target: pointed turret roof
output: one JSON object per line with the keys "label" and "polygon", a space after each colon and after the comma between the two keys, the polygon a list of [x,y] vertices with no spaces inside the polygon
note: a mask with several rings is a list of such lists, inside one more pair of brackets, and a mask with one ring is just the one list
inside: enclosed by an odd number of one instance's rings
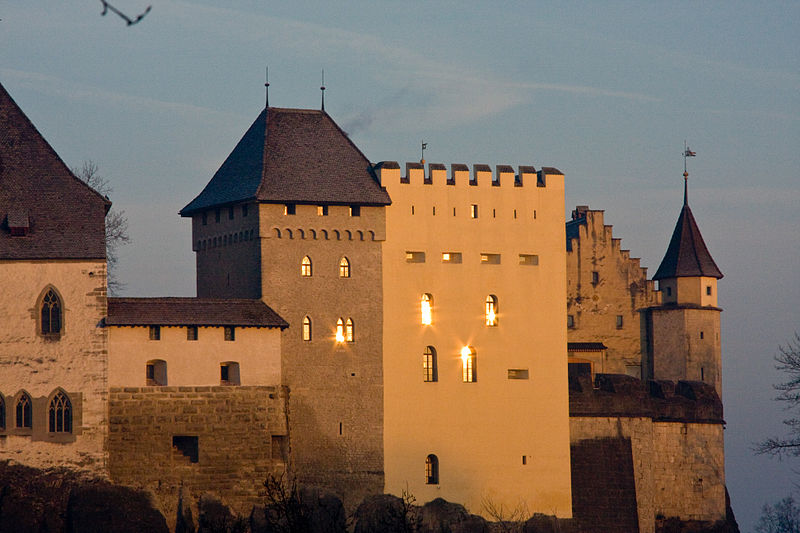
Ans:
{"label": "pointed turret roof", "polygon": [[183,217],[216,206],[251,200],[269,203],[331,204],[354,205],[390,205],[388,193],[378,183],[369,161],[326,112],[319,110],[271,108],[262,111],[202,192],[179,212]]}
{"label": "pointed turret roof", "polygon": [[674,230],[666,253],[653,279],[656,280],[681,277],[711,277],[719,279],[724,276],[715,263],[706,246],[688,203],[687,187],[685,183],[684,198],[684,204]]}
{"label": "pointed turret roof", "polygon": [[111,202],[95,191],[73,174],[4,88],[0,84],[0,259],[105,259],[105,215]]}

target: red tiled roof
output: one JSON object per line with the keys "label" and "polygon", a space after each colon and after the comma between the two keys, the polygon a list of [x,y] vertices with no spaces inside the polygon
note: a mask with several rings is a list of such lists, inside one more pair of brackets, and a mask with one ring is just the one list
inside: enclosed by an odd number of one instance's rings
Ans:
{"label": "red tiled roof", "polygon": [[243,299],[228,299],[165,297],[157,298],[108,298],[108,313],[106,324],[112,326],[135,326],[152,325],[175,326],[187,325],[208,326],[242,326],[287,328],[289,324],[284,320],[261,300]]}
{"label": "red tiled roof", "polygon": [[724,276],[715,263],[707,248],[688,204],[685,202],[672,236],[666,253],[653,279],[658,280],[667,278],[686,277],[713,277],[719,279]]}
{"label": "red tiled roof", "polygon": [[[1,84],[0,86],[0,259],[105,259],[105,215],[111,203],[76,177],[72,173],[18,106]],[[10,228],[25,228],[24,235],[12,235]]]}
{"label": "red tiled roof", "polygon": [[270,203],[386,205],[391,203],[387,193],[376,180],[370,162],[325,111],[293,109],[269,108],[260,114],[202,192],[179,213],[184,216],[218,205],[253,200]]}

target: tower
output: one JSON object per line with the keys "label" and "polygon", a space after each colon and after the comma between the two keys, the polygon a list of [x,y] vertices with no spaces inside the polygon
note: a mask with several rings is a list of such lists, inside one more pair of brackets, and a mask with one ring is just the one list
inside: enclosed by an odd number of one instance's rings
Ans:
{"label": "tower", "polygon": [[702,381],[713,385],[721,397],[720,309],[718,305],[717,282],[723,275],[709,253],[688,203],[688,173],[684,171],[684,203],[665,255],[653,279],[659,282],[659,288],[662,294],[662,304],[644,310],[647,341],[647,351],[643,371],[643,376],[654,379]]}

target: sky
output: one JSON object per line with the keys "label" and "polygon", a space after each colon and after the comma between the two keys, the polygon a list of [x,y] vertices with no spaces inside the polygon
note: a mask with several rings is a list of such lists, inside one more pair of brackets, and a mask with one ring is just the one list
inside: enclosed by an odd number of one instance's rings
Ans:
{"label": "sky", "polygon": [[555,166],[566,175],[565,218],[578,203],[605,210],[605,220],[652,275],[663,256],[682,204],[683,140],[698,154],[689,161],[689,202],[709,249],[725,276],[720,282],[727,483],[741,531],[752,531],[762,506],[788,496],[800,478],[800,459],[779,460],[752,454],[754,442],[783,432],[782,419],[792,415],[775,402],[772,386],[784,377],[774,368],[773,356],[800,328],[800,183],[800,2],[454,2],[299,2],[227,1],[119,0],[111,3],[131,17],[153,6],[142,22],[130,27],[112,13],[102,17],[100,1],[0,2],[0,81],[69,166],[93,160],[113,186],[112,201],[127,215],[132,243],[121,250],[118,274],[129,296],[195,295],[195,278],[189,221],[176,213],[199,193],[264,106],[265,67],[269,67],[271,106],[319,108],[321,69],[325,69],[326,109],[370,160],[417,161],[424,139],[427,162]]}

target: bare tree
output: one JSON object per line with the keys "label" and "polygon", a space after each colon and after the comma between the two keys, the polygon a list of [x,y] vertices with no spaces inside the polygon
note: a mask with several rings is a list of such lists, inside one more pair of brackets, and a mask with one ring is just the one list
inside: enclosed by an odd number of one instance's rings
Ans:
{"label": "bare tree", "polygon": [[[107,264],[107,286],[110,294],[116,294],[124,288],[124,284],[116,277],[116,268],[118,260],[118,247],[129,243],[131,239],[128,233],[128,221],[124,211],[111,208],[106,216],[105,225],[105,237]],[[82,166],[72,168],[72,172],[78,177],[99,193],[108,198],[112,192],[108,179],[100,174],[98,165],[91,161],[83,161]]]}
{"label": "bare tree", "polygon": [[[793,338],[784,346],[779,346],[779,353],[775,356],[776,368],[786,373],[788,377],[786,382],[775,385],[775,389],[779,391],[776,400],[786,402],[786,409],[792,409],[800,405],[800,335],[796,331]],[[788,436],[784,437],[771,437],[757,444],[755,451],[759,454],[771,454],[779,457],[790,456],[800,456],[800,418],[790,418],[783,421],[789,429]]]}
{"label": "bare tree", "polygon": [[105,0],[100,0],[103,8],[100,16],[105,16],[109,12],[116,14],[126,22],[127,26],[131,26],[136,24],[142,20],[151,10],[153,6],[148,5],[142,14],[137,15],[132,18],[127,15],[115,7]]}
{"label": "bare tree", "polygon": [[790,496],[771,506],[765,504],[762,510],[762,514],[758,523],[755,529],[756,533],[796,533],[800,532],[800,510],[795,503],[793,498]]}

